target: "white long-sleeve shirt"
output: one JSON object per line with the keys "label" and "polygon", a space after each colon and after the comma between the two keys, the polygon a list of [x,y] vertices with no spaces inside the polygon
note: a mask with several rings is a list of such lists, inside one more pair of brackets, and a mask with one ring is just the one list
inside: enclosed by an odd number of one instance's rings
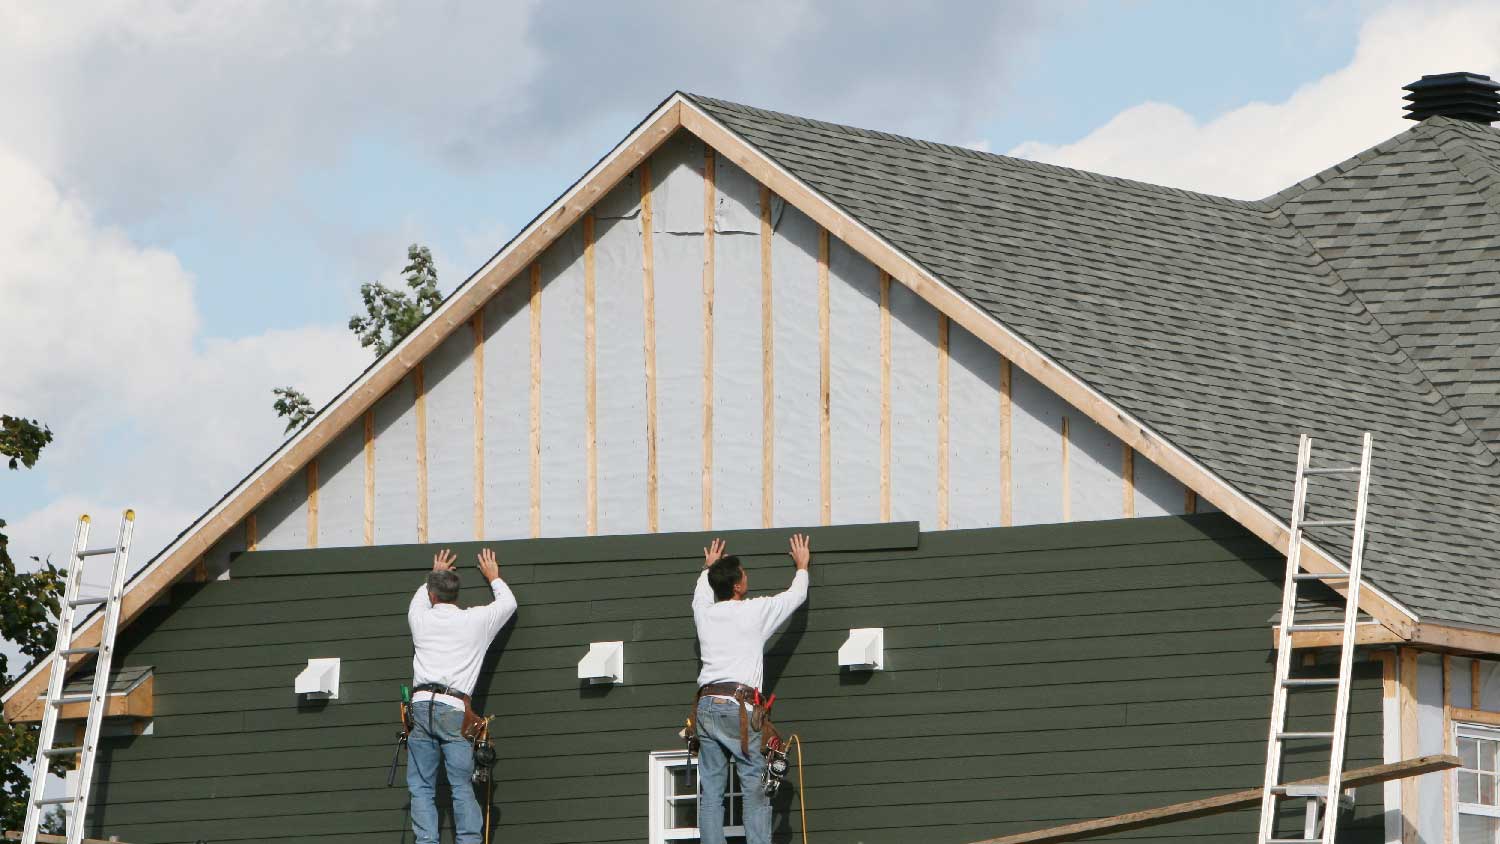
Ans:
{"label": "white long-sleeve shirt", "polygon": [[[517,602],[512,592],[502,579],[497,578],[490,583],[494,600],[489,605],[461,608],[454,604],[432,604],[425,582],[413,596],[408,609],[408,619],[414,643],[413,674],[414,685],[437,683],[471,695],[477,681],[482,661],[493,639],[517,609]],[[418,691],[412,700],[433,700],[461,709],[464,703],[456,697]]]}
{"label": "white long-sleeve shirt", "polygon": [[697,685],[732,682],[760,689],[763,681],[763,656],[765,644],[807,598],[808,575],[805,570],[796,571],[789,589],[776,595],[736,601],[730,600],[716,601],[705,569],[697,581],[692,604],[702,663]]}

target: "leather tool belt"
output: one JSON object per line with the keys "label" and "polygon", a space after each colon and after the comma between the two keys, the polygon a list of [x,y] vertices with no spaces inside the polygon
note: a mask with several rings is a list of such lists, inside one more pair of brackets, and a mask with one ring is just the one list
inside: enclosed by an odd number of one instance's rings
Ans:
{"label": "leather tool belt", "polygon": [[464,705],[464,714],[460,732],[462,737],[472,743],[478,738],[485,719],[473,709],[470,694],[442,684],[428,683],[419,685],[413,688],[413,693],[422,692],[430,692],[434,694],[450,696],[461,700]]}
{"label": "leather tool belt", "polygon": [[[695,720],[699,702],[704,696],[718,696],[732,698],[738,705],[741,752],[748,756],[748,733],[752,727],[761,733],[761,741],[759,750],[763,753],[768,742],[773,738],[779,738],[779,734],[769,720],[759,691],[747,685],[730,682],[704,685],[698,689],[694,697],[688,723],[688,731],[696,735]],[[747,713],[746,708],[747,703],[751,710]]]}

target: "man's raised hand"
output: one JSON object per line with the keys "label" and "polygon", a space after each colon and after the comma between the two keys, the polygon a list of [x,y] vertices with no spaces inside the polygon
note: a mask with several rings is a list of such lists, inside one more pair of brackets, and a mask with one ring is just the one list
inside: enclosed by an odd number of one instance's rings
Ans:
{"label": "man's raised hand", "polygon": [[722,538],[717,538],[712,540],[710,546],[704,548],[704,567],[708,568],[715,562],[724,556],[726,544]]}
{"label": "man's raised hand", "polygon": [[806,571],[810,561],[810,555],[809,538],[805,535],[799,533],[792,536],[790,540],[790,554],[796,568],[800,571]]}
{"label": "man's raised hand", "polygon": [[498,563],[497,559],[493,551],[489,548],[483,548],[478,555],[478,565],[480,572],[486,581],[492,582],[500,577]]}
{"label": "man's raised hand", "polygon": [[454,564],[456,560],[456,556],[448,549],[442,549],[433,557],[433,571],[450,571],[454,570]]}

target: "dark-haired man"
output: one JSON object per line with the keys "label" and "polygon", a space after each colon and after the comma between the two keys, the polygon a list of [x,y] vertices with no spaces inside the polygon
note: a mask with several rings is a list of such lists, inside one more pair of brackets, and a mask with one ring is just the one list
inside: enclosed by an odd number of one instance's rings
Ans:
{"label": "dark-haired man", "polygon": [[702,662],[694,726],[699,742],[699,831],[701,844],[724,844],[723,819],[729,760],[733,759],[741,784],[746,844],[770,844],[771,807],[761,784],[766,762],[761,750],[761,734],[750,715],[763,681],[763,656],[765,644],[807,598],[810,551],[807,537],[798,533],[790,538],[790,553],[796,569],[790,588],[780,594],[747,600],[748,576],[737,557],[724,555],[725,541],[716,538],[705,550],[705,569],[698,581],[692,603]]}
{"label": "dark-haired man", "polygon": [[416,844],[439,844],[435,790],[439,765],[445,768],[452,797],[456,844],[478,844],[482,838],[483,814],[471,783],[474,765],[472,743],[461,734],[465,716],[484,656],[492,640],[517,609],[515,596],[501,578],[495,554],[487,547],[478,554],[478,570],[489,584],[494,599],[488,605],[460,608],[457,604],[460,582],[454,563],[456,557],[446,548],[434,556],[433,568],[409,604],[408,619],[414,642],[413,674],[414,678],[408,745],[407,781],[411,797],[410,813]]}

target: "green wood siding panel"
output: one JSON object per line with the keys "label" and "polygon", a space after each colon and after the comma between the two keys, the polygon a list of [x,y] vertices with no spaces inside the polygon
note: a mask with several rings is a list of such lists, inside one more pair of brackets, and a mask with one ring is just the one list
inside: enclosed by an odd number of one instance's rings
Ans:
{"label": "green wood siding panel", "polygon": [[[1260,782],[1272,668],[1268,620],[1278,606],[1282,559],[1220,514],[919,534],[913,524],[813,528],[815,556],[811,599],[767,649],[767,685],[778,694],[778,724],[805,737],[809,832],[821,843],[961,842],[1250,787]],[[243,841],[334,844],[400,839],[407,822],[405,787],[386,788],[400,685],[409,681],[411,649],[403,611],[429,566],[433,545],[250,553],[235,560],[233,580],[185,586],[122,635],[122,663],[156,667],[155,735],[104,741],[90,828],[136,844]],[[496,841],[608,842],[646,839],[646,754],[675,748],[697,667],[689,599],[705,534],[500,542],[502,568],[522,607],[493,649],[476,698],[496,719]],[[1349,765],[1378,763],[1381,744],[1380,667],[1367,661],[1356,668]],[[729,547],[746,559],[755,592],[782,588],[792,572],[783,551],[787,530],[732,532]],[[573,669],[590,641],[626,640],[628,685],[604,689],[579,686]],[[1238,842],[1254,824],[1251,812],[1122,835],[1118,840]],[[887,671],[871,675],[840,674],[835,656],[850,627],[885,626]],[[290,684],[307,657],[342,657],[340,700],[299,706]],[[1364,789],[1346,841],[1380,841],[1379,788]],[[1295,700],[1293,728],[1321,729],[1330,695],[1315,691]],[[795,800],[778,801],[778,841],[795,840]],[[1292,773],[1310,772],[1317,754],[1291,752]],[[468,581],[477,544],[454,545]],[[483,601],[485,590],[474,586],[462,600]]]}

